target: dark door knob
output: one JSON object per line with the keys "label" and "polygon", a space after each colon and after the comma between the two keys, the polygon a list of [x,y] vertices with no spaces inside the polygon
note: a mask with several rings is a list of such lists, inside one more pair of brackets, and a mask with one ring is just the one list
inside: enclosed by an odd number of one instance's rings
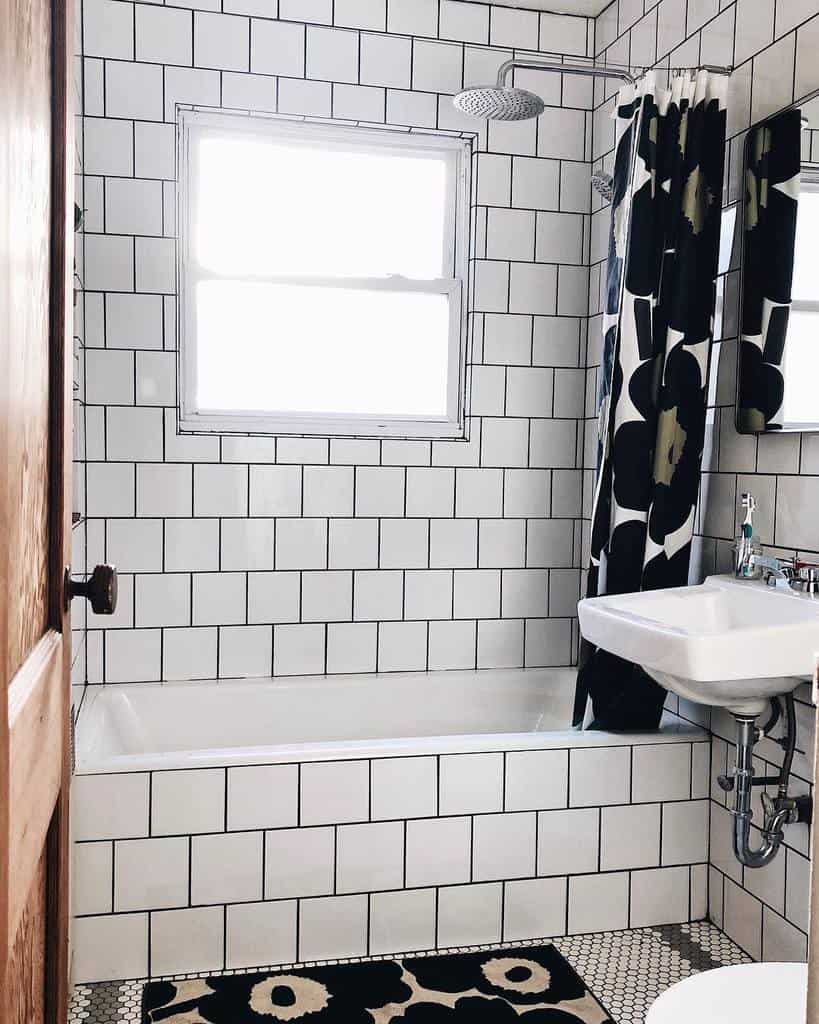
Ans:
{"label": "dark door knob", "polygon": [[96,566],[86,581],[78,581],[71,578],[70,571],[66,568],[65,579],[66,607],[71,600],[76,597],[84,597],[89,600],[93,612],[97,614],[111,615],[116,611],[118,587],[116,566],[101,564]]}

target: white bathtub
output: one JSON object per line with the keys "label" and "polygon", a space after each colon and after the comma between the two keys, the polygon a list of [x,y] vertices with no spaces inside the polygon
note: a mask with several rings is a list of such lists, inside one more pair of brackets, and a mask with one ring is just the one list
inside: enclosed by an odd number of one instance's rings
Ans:
{"label": "white bathtub", "polygon": [[575,676],[570,668],[122,685],[89,688],[79,716],[72,810],[75,879],[74,976],[80,982],[238,968],[449,947],[684,921],[705,916],[707,870],[709,749],[707,734],[669,715],[661,730],[636,736],[572,731],[569,727]]}
{"label": "white bathtub", "polygon": [[385,674],[148,684],[127,684],[92,687],[82,706],[77,733],[77,772],[81,774],[386,756],[413,753],[448,753],[665,742],[691,732],[689,726],[667,715],[660,733],[617,736],[595,732],[578,733],[570,729],[576,669],[548,668]]}

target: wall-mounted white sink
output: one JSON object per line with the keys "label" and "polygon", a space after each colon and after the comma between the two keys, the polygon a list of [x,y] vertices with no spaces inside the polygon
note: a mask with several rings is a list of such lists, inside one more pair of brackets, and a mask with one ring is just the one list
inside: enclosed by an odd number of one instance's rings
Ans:
{"label": "wall-mounted white sink", "polygon": [[812,673],[819,649],[819,598],[765,585],[762,581],[743,581],[727,576],[712,576],[701,585],[585,599],[578,606],[581,634],[595,645],[640,665],[659,683],[676,694],[701,703],[725,707],[739,714],[758,714],[766,709],[769,697],[791,691]]}

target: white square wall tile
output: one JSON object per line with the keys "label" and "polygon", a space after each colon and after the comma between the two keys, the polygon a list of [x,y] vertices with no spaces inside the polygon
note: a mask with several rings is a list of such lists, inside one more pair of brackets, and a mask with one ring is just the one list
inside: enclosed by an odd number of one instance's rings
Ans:
{"label": "white square wall tile", "polygon": [[523,620],[483,620],[478,623],[478,641],[477,660],[478,668],[514,668],[523,666],[523,647],[524,639]]}
{"label": "white square wall tile", "polygon": [[327,673],[354,673],[375,671],[377,659],[377,624],[373,622],[334,622],[327,625]]}
{"label": "white square wall tile", "polygon": [[73,981],[78,984],[90,982],[119,980],[125,978],[145,977],[148,973],[148,914],[143,913],[76,918],[72,923],[73,933]]}
{"label": "white square wall tile", "polygon": [[365,955],[367,948],[367,931],[368,901],[366,895],[352,895],[315,899],[309,899],[299,902],[299,960],[304,961],[352,957]]}
{"label": "white square wall tile", "polygon": [[388,672],[393,671],[424,671],[427,666],[427,622],[385,622],[379,624],[378,671]]}
{"label": "white square wall tile", "polygon": [[307,48],[306,77],[334,82],[344,82],[355,83],[358,79],[358,63],[359,33],[339,29],[307,26]]}
{"label": "white square wall tile", "polygon": [[635,803],[671,800],[687,800],[690,794],[691,774],[691,745],[684,743],[652,744],[635,746],[633,753],[633,782],[632,799]]}
{"label": "white square wall tile", "polygon": [[266,829],[297,825],[298,809],[298,765],[249,765],[229,768],[227,774],[227,830]]}
{"label": "white square wall tile", "polygon": [[506,755],[505,810],[510,811],[561,808],[567,806],[568,780],[568,751],[535,750],[531,751],[510,751]]}
{"label": "white square wall tile", "polygon": [[662,864],[667,865],[703,862],[708,859],[709,821],[709,809],[707,800],[673,802],[662,806]]}
{"label": "white square wall tile", "polygon": [[689,870],[686,866],[633,872],[631,878],[631,891],[630,926],[634,928],[683,922],[689,920]]}
{"label": "white square wall tile", "polygon": [[276,569],[322,569],[326,567],[327,557],[327,519],[280,519],[276,525]]}
{"label": "white square wall tile", "polygon": [[86,840],[98,840],[147,836],[149,832],[149,783],[150,777],[148,773],[123,773],[111,775],[76,775],[72,782],[72,837],[75,841]]}
{"label": "white square wall tile", "polygon": [[221,570],[270,570],[274,569],[275,519],[258,519],[232,518],[223,520],[221,527]]}
{"label": "white square wall tile", "polygon": [[304,516],[351,516],[353,511],[353,467],[341,466],[305,466],[304,471]]}
{"label": "white square wall tile", "polygon": [[295,962],[297,958],[296,936],[297,932],[297,905],[295,900],[233,905],[227,908],[225,965],[228,970]]}
{"label": "white square wall tile", "polygon": [[499,941],[501,936],[501,926],[503,887],[501,883],[487,883],[483,884],[447,887],[439,890],[438,911],[438,944],[441,948],[482,944]]}
{"label": "white square wall tile", "polygon": [[249,71],[249,41],[250,23],[248,18],[230,16],[222,14],[197,11],[194,18],[194,62],[197,67],[213,68],[223,71]]}
{"label": "white square wall tile", "polygon": [[334,762],[317,762],[301,765],[301,825],[366,821],[369,814],[369,766],[367,761],[338,761]]}
{"label": "white square wall tile", "polygon": [[172,626],[186,626],[190,624],[190,577],[186,574],[157,574],[140,574],[135,577],[135,624],[139,627]]}
{"label": "white square wall tile", "polygon": [[161,674],[161,631],[157,629],[118,629],[106,631],[104,639],[105,661],[105,682],[144,682],[159,681]]}
{"label": "white square wall tile", "polygon": [[307,622],[344,621],[352,618],[352,573],[348,571],[323,571],[321,572],[303,572],[302,577],[302,621]]}
{"label": "white square wall tile", "polygon": [[511,941],[565,934],[566,925],[567,881],[563,878],[543,878],[511,881],[506,883],[504,889],[503,941]]}
{"label": "white square wall tile", "polygon": [[603,808],[601,819],[601,870],[607,871],[659,865],[660,852],[660,804],[645,804]]}
{"label": "white square wall tile", "polygon": [[569,879],[568,934],[626,929],[629,919],[629,876],[628,872],[576,876]]}
{"label": "white square wall tile", "polygon": [[355,515],[359,516],[402,516],[404,511],[404,496],[405,470],[399,467],[356,467]]}
{"label": "white square wall tile", "polygon": [[473,876],[476,881],[517,878],[531,876],[535,874],[536,816],[534,812],[478,815],[473,822]]}
{"label": "white square wall tile", "polygon": [[178,519],[166,520],[164,524],[165,546],[165,568],[167,572],[203,570],[215,570],[219,568],[219,522],[215,519]]}
{"label": "white square wall tile", "polygon": [[263,625],[220,626],[219,633],[219,678],[265,677],[270,675],[272,663],[272,627]]}
{"label": "white square wall tile", "polygon": [[371,817],[376,820],[418,818],[437,814],[437,770],[435,757],[400,757],[394,758],[373,759],[371,763]]}
{"label": "white square wall tile", "polygon": [[255,73],[301,77],[304,73],[304,49],[305,29],[304,25],[293,23],[254,19],[251,24],[251,70]]}
{"label": "white square wall tile", "polygon": [[326,628],[324,624],[275,624],[274,629],[273,652],[273,667],[274,675],[303,675],[320,674],[325,671],[325,658]]}
{"label": "white square wall tile", "polygon": [[115,844],[114,910],[118,912],[157,909],[165,909],[188,905],[188,869],[189,841],[187,837],[168,838],[125,840]]}
{"label": "white square wall tile", "polygon": [[214,768],[155,772],[152,780],[151,835],[173,835],[222,831],[224,827],[225,769]]}
{"label": "white square wall tile", "polygon": [[374,893],[370,897],[370,920],[369,953],[374,954],[427,950],[435,947],[435,889],[419,889]]}
{"label": "white square wall tile", "polygon": [[243,624],[246,616],[246,573],[220,573],[198,573],[193,575],[193,625]]}
{"label": "white square wall tile", "polygon": [[569,803],[573,807],[628,803],[630,795],[631,756],[629,747],[594,748],[574,749],[570,751],[570,778]]}
{"label": "white square wall tile", "polygon": [[152,975],[158,975],[218,970],[222,967],[224,955],[224,911],[222,907],[201,907],[196,908],[155,912],[151,915],[150,971]]}
{"label": "white square wall tile", "polygon": [[249,901],[263,898],[263,846],[264,834],[260,832],[243,832],[192,837],[191,846],[191,904],[211,904]]}
{"label": "white square wall tile", "polygon": [[71,889],[72,903],[72,914],[79,915],[110,914],[113,909],[112,902],[113,880],[113,842],[92,842],[90,843],[76,843],[72,844],[71,859],[72,883]]}
{"label": "white square wall tile", "polygon": [[329,538],[328,569],[377,569],[379,547],[378,543],[379,521],[375,519],[335,519],[329,521]]}
{"label": "white square wall tile", "polygon": [[302,512],[302,466],[260,466],[250,466],[250,515],[255,516],[300,516]]}
{"label": "white square wall tile", "polygon": [[440,758],[440,814],[470,814],[503,810],[503,753],[483,753],[476,754],[445,755]]}
{"label": "white square wall tile", "polygon": [[543,811],[539,814],[538,835],[537,874],[544,876],[597,872],[599,861],[599,812],[597,808]]}
{"label": "white square wall tile", "polygon": [[248,622],[253,623],[268,623],[297,622],[299,618],[300,600],[300,574],[296,572],[253,572],[248,575]]}
{"label": "white square wall tile", "polygon": [[334,889],[335,840],[334,829],[330,827],[278,829],[266,834],[264,895],[266,899],[292,898],[330,894]]}
{"label": "white square wall tile", "polygon": [[474,669],[476,665],[476,622],[467,620],[455,621],[441,621],[429,622],[428,653],[429,670],[441,670]]}
{"label": "white square wall tile", "polygon": [[453,884],[468,881],[470,876],[471,846],[471,819],[467,817],[448,817],[414,820],[408,821],[406,829],[406,885],[410,887]]}
{"label": "white square wall tile", "polygon": [[336,869],[337,873],[336,889],[340,893],[385,890],[401,888],[403,882],[404,860],[404,823],[399,821],[340,826],[337,831]]}
{"label": "white square wall tile", "polygon": [[162,64],[190,65],[192,61],[192,13],[188,11],[137,4],[135,8],[136,50],[136,60]]}
{"label": "white square wall tile", "polygon": [[195,465],[193,469],[194,481],[194,516],[246,516],[248,512],[248,475],[246,467],[223,465]]}

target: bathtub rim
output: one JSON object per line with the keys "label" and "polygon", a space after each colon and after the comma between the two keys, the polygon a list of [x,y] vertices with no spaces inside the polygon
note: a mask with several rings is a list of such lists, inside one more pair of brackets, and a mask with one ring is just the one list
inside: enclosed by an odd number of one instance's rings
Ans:
{"label": "bathtub rim", "polygon": [[[121,754],[87,753],[83,738],[105,712],[92,713],[96,700],[105,694],[168,687],[193,688],[199,685],[230,686],[239,680],[204,680],[109,684],[92,686],[97,692],[89,699],[87,693],[81,704],[75,735],[75,776],[211,768],[223,768],[250,765],[272,765],[343,760],[358,760],[455,754],[638,746],[683,742],[706,742],[710,736],[705,729],[665,710],[659,730],[624,733],[583,731],[570,728],[537,732],[480,733],[414,737],[393,737],[347,740],[327,740],[296,743],[220,747]],[[268,682],[269,677],[245,679],[240,683],[249,684]],[[304,678],[314,681],[337,677],[312,676]],[[555,668],[557,672],[577,671],[571,667]],[[299,677],[282,677],[294,681]]]}

